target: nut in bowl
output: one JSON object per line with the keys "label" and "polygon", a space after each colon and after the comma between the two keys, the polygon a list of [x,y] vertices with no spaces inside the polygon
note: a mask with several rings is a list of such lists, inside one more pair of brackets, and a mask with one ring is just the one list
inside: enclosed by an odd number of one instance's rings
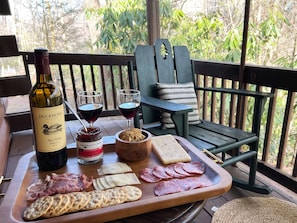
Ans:
{"label": "nut in bowl", "polygon": [[116,135],[116,139],[115,150],[119,158],[126,161],[139,161],[143,160],[149,156],[151,152],[152,146],[151,139],[151,135],[148,131],[144,130],[141,130],[137,128],[130,128],[132,129],[123,130],[117,133]]}

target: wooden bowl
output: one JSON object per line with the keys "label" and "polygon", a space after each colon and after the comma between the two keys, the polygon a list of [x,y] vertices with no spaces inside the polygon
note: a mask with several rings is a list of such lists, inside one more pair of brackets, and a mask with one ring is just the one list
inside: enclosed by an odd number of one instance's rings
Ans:
{"label": "wooden bowl", "polygon": [[124,130],[123,130],[119,132],[114,136],[116,137],[115,150],[119,158],[126,161],[139,161],[143,160],[149,156],[151,152],[152,147],[151,138],[152,137],[150,133],[149,132],[145,130],[141,130],[143,135],[145,136],[145,139],[141,140],[142,141],[132,142],[126,141],[120,138],[119,136]]}

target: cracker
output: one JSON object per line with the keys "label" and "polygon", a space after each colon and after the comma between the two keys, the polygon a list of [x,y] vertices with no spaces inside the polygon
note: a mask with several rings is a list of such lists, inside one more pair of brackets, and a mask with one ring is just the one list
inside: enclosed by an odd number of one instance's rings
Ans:
{"label": "cracker", "polygon": [[117,192],[113,189],[109,189],[105,191],[104,192],[104,196],[106,196],[106,200],[105,207],[108,206],[112,206],[117,204],[118,203],[117,198]]}
{"label": "cracker", "polygon": [[73,192],[72,195],[74,199],[73,203],[68,211],[68,213],[75,212],[76,212],[82,209],[82,207],[86,206],[86,205],[88,202],[90,197],[87,196],[86,193],[80,192]]}
{"label": "cracker", "polygon": [[109,192],[103,191],[101,192],[103,192],[102,195],[102,205],[101,203],[102,206],[100,207],[106,207],[110,206],[111,203],[110,198],[111,200],[110,193]]}
{"label": "cracker", "polygon": [[122,190],[115,188],[112,189],[109,189],[104,192],[109,194],[105,196],[109,196],[108,203],[105,204],[108,206],[110,206],[119,204],[124,203],[127,199],[127,192],[126,194],[124,190]]}
{"label": "cracker", "polygon": [[24,219],[27,220],[34,220],[44,215],[51,207],[53,203],[54,198],[50,196],[47,196],[40,198],[34,202],[28,207],[25,210],[23,214]]}
{"label": "cracker", "polygon": [[102,207],[103,203],[103,197],[104,192],[102,191],[92,191],[87,193],[90,195],[90,199],[89,201],[82,210],[91,210]]}
{"label": "cracker", "polygon": [[69,197],[69,202],[66,208],[65,209],[63,214],[68,213],[72,212],[71,211],[71,210],[75,204],[76,200],[76,196],[75,198],[74,193],[68,193],[70,194],[66,194],[64,195]]}
{"label": "cracker", "polygon": [[51,215],[55,217],[58,216],[62,215],[66,213],[67,213],[70,208],[70,204],[71,204],[73,197],[72,199],[70,194],[63,194],[62,197],[62,201],[59,206],[59,208]]}
{"label": "cracker", "polygon": [[126,189],[127,196],[127,200],[126,200],[127,202],[139,200],[141,198],[142,194],[142,192],[140,188],[133,186],[125,186],[123,187],[125,191]]}
{"label": "cracker", "polygon": [[122,203],[126,202],[128,198],[128,194],[126,190],[122,187],[117,187],[113,189],[116,190],[119,202],[118,200],[119,205],[121,203]]}
{"label": "cracker", "polygon": [[53,196],[53,203],[48,211],[42,215],[42,217],[51,218],[49,217],[54,217],[57,210],[59,210],[61,208],[61,204],[63,200],[63,196],[61,194],[57,194]]}

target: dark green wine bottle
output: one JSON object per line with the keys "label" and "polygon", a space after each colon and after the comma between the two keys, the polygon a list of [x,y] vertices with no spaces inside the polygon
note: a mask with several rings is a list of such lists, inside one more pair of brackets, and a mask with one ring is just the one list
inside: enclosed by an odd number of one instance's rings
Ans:
{"label": "dark green wine bottle", "polygon": [[45,171],[49,171],[58,169],[64,166],[67,162],[66,139],[66,134],[64,110],[63,99],[62,94],[60,90],[53,81],[50,69],[49,60],[49,54],[47,49],[37,49],[34,51],[36,72],[37,76],[36,79],[36,83],[32,88],[29,94],[29,98],[31,111],[31,116],[34,134],[34,146],[36,153],[37,162],[40,170]]}

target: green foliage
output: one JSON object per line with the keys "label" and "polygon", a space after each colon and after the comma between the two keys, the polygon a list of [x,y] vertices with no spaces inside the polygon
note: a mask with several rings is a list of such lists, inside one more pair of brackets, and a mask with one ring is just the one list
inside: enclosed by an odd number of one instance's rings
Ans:
{"label": "green foliage", "polygon": [[[238,15],[238,10],[232,17],[228,18],[224,13],[224,8],[207,14],[201,13],[191,17],[185,14],[181,9],[173,8],[170,0],[160,0],[160,17],[161,37],[169,39],[174,45],[186,44],[193,58],[197,58],[239,63],[241,56],[241,48],[243,21],[243,16]],[[133,53],[136,45],[146,43],[147,37],[146,0],[114,0],[109,2],[106,6],[96,10],[92,9],[86,10],[87,18],[96,18],[97,22],[96,27],[100,31],[100,35],[95,43],[97,47],[105,51],[106,53],[129,54]],[[247,47],[247,60],[252,63],[261,64],[269,63],[273,58],[274,49],[281,34],[280,30],[283,24],[288,22],[280,10],[276,7],[272,7],[265,18],[255,22],[251,17]],[[279,59],[278,62],[283,64],[286,63],[293,67],[297,66],[296,55],[293,61],[286,58]]]}
{"label": "green foliage", "polygon": [[280,32],[282,26],[286,21],[285,17],[282,13],[273,11],[270,10],[266,18],[258,22],[251,21],[250,24],[247,53],[248,60],[257,64],[264,64],[270,63],[273,58],[273,54],[275,53],[276,46],[281,35],[281,30]]}
{"label": "green foliage", "polygon": [[145,0],[129,0],[125,1],[117,0],[109,1],[106,7],[95,10],[91,9],[87,11],[88,17],[94,16],[94,17],[98,18],[96,26],[101,31],[98,39],[95,44],[100,48],[104,48],[107,54],[108,53],[127,54],[133,52],[137,43],[141,42],[145,42],[147,38],[146,25],[146,15]]}

